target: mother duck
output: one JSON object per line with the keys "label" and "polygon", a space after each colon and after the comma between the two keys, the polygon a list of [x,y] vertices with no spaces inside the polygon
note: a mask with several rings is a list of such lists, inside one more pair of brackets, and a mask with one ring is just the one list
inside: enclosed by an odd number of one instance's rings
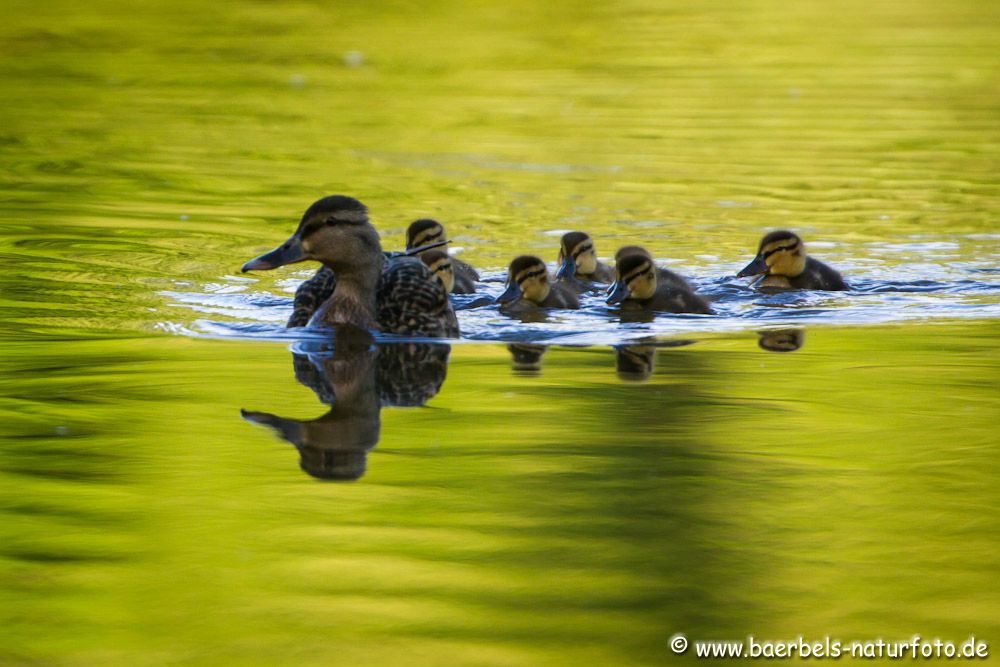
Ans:
{"label": "mother duck", "polygon": [[404,256],[388,257],[383,254],[377,232],[369,221],[367,208],[358,200],[342,195],[331,195],[316,201],[304,213],[296,231],[283,245],[244,264],[241,271],[266,270],[307,260],[317,260],[336,274],[336,285],[331,296],[313,314],[308,324],[323,326],[351,325],[359,328],[404,335],[431,337],[458,337],[459,331],[457,319],[443,288],[418,258]]}

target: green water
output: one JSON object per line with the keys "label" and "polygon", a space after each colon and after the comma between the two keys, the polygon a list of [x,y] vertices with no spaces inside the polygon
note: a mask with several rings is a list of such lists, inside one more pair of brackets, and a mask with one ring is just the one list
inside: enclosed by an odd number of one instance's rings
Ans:
{"label": "green water", "polygon": [[[965,638],[974,633],[1000,651],[998,424],[1000,411],[996,275],[1000,205],[1000,4],[979,2],[707,3],[358,3],[31,3],[6,1],[0,33],[0,565],[0,665],[329,664],[661,664],[679,661],[667,644],[676,631],[692,638]],[[535,370],[516,369],[504,344],[454,344],[441,388],[421,407],[372,409],[362,387],[355,425],[378,438],[354,483],[319,482],[300,467],[300,452],[271,430],[240,417],[243,409],[299,420],[332,419],[284,341],[210,338],[198,321],[280,322],[283,315],[251,299],[217,313],[219,294],[285,295],[299,273],[276,272],[244,284],[234,277],[243,261],[285,239],[310,201],[338,191],[367,203],[388,247],[398,247],[410,219],[438,216],[475,266],[497,270],[521,250],[554,259],[557,230],[586,228],[605,257],[620,243],[640,241],[696,278],[734,272],[748,261],[764,229],[798,228],[820,255],[863,283],[936,281],[949,307],[923,319],[890,292],[858,321],[837,319],[862,296],[836,302],[807,326],[798,350],[775,354],[758,344],[768,308],[658,338],[664,347],[632,351],[649,373],[620,373],[623,351],[604,346],[549,348]],[[478,333],[492,323],[467,316]]]}

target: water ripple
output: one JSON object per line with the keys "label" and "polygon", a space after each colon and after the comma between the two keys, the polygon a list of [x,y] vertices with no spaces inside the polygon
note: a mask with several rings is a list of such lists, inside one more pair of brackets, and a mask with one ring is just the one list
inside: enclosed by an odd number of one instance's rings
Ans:
{"label": "water ripple", "polygon": [[[611,345],[651,336],[663,337],[698,332],[720,332],[786,325],[837,325],[880,324],[916,320],[1000,317],[1000,274],[995,269],[970,263],[946,265],[921,262],[889,266],[878,260],[859,260],[843,264],[856,270],[847,273],[852,289],[847,292],[796,291],[767,293],[751,290],[745,282],[732,278],[734,267],[717,263],[699,269],[699,273],[724,277],[690,279],[697,290],[711,300],[716,315],[680,315],[661,313],[647,321],[623,320],[619,311],[606,305],[601,290],[582,295],[579,311],[543,311],[516,319],[500,312],[493,300],[502,292],[505,275],[500,271],[486,271],[478,294],[452,296],[465,341],[487,342],[534,342]],[[292,297],[254,290],[253,281],[242,277],[221,277],[194,290],[161,292],[171,306],[204,316],[182,325],[164,323],[160,329],[183,335],[278,340],[324,337],[323,330],[286,330],[283,325],[291,309]],[[292,292],[297,280],[283,280],[279,287]],[[924,252],[941,244],[918,244]],[[885,244],[908,249],[911,244]]]}

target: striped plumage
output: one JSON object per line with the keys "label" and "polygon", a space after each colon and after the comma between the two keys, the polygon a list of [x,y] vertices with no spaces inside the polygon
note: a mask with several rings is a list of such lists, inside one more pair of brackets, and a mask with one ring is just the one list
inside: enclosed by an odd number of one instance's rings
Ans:
{"label": "striped plumage", "polygon": [[412,257],[399,257],[387,261],[379,279],[376,321],[383,332],[434,337],[459,337],[459,327],[456,315],[441,284],[431,276],[427,268],[419,259]]}
{"label": "striped plumage", "polygon": [[590,289],[592,286],[585,283],[592,282],[608,284],[614,281],[614,273],[611,268],[601,263],[598,259],[593,241],[588,234],[578,231],[565,233],[561,238],[559,253],[557,259],[559,266],[556,275],[557,280],[564,281],[575,287],[578,291]]}
{"label": "striped plumage", "polygon": [[679,313],[713,314],[708,302],[689,288],[683,288],[673,283],[659,283],[657,267],[647,254],[624,255],[616,264],[616,281],[607,300],[608,304],[620,304],[621,310],[642,311],[655,311]]}
{"label": "striped plumage", "polygon": [[805,245],[797,235],[787,230],[778,230],[765,235],[759,244],[758,253],[751,263],[738,273],[736,277],[764,276],[754,285],[759,288],[798,289],[837,291],[849,290],[848,286],[839,273],[831,267],[808,256],[805,249]]}
{"label": "striped plumage", "polygon": [[524,255],[514,259],[509,266],[506,290],[497,299],[504,311],[538,308],[576,309],[580,308],[579,300],[574,291],[561,282],[551,283],[546,265],[539,257]]}
{"label": "striped plumage", "polygon": [[[679,290],[693,291],[693,289],[686,279],[679,275],[667,269],[656,266],[656,276],[658,285],[665,284]],[[641,255],[646,257],[655,264],[655,261],[651,253],[645,247],[634,245],[620,247],[614,257],[616,265],[624,257],[630,255]]]}
{"label": "striped plumage", "polygon": [[[417,219],[409,225],[406,234],[406,250],[411,251],[434,243],[448,240],[443,225],[434,219]],[[476,291],[476,284],[480,279],[478,272],[470,265],[452,256],[452,272],[454,276],[453,286],[450,292],[458,294],[470,294]],[[416,255],[421,256],[424,252],[420,252]]]}

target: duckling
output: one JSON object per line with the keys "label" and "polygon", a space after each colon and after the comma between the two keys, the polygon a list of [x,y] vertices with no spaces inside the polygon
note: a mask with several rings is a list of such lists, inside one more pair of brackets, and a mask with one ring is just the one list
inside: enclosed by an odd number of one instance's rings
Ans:
{"label": "duckling", "polygon": [[663,311],[677,313],[714,314],[706,301],[689,289],[682,289],[670,284],[658,284],[656,267],[647,255],[640,254],[624,255],[616,265],[617,278],[607,299],[608,304],[620,303],[623,310]]}
{"label": "duckling", "polygon": [[416,258],[404,256],[388,257],[383,254],[377,232],[369,221],[367,208],[358,200],[335,194],[318,200],[305,211],[295,233],[281,246],[244,264],[241,271],[268,270],[306,260],[318,260],[336,275],[336,284],[330,297],[315,312],[309,321],[310,325],[345,325],[391,333],[432,337],[455,337],[459,335],[457,318],[440,283],[432,278],[426,266]]}
{"label": "duckling", "polygon": [[[410,224],[406,233],[406,249],[409,251],[438,242],[448,242],[443,226],[434,219],[419,219]],[[470,265],[456,258],[452,259],[453,286],[448,293],[465,294],[473,294],[476,290],[475,283],[481,279],[478,272]],[[418,251],[416,255],[421,256],[423,251]]]}
{"label": "duckling", "polygon": [[569,309],[578,309],[580,305],[577,296],[572,290],[562,283],[551,284],[545,263],[538,257],[525,255],[514,258],[509,267],[506,290],[496,299],[502,308],[509,309],[517,307],[535,307]]}
{"label": "duckling", "polygon": [[[667,269],[657,266],[656,269],[657,284],[666,284],[680,290],[693,291],[693,289],[687,281],[681,276]],[[645,247],[634,245],[620,247],[614,257],[616,265],[624,257],[630,255],[641,255],[656,263],[651,253]]]}
{"label": "duckling", "polygon": [[765,235],[760,243],[755,259],[737,274],[737,278],[762,275],[764,277],[756,283],[756,287],[811,289],[815,290],[838,291],[849,290],[848,286],[837,271],[825,264],[807,256],[804,244],[800,238],[791,231],[779,230]]}
{"label": "duckling", "polygon": [[433,278],[441,284],[446,293],[452,294],[455,280],[453,259],[444,251],[436,249],[423,252],[419,254],[420,259],[428,268]]}
{"label": "duckling", "polygon": [[556,280],[569,281],[573,279],[608,284],[614,281],[613,269],[599,262],[591,237],[583,232],[575,231],[564,234],[561,239],[559,252],[557,260],[559,267],[556,273]]}

